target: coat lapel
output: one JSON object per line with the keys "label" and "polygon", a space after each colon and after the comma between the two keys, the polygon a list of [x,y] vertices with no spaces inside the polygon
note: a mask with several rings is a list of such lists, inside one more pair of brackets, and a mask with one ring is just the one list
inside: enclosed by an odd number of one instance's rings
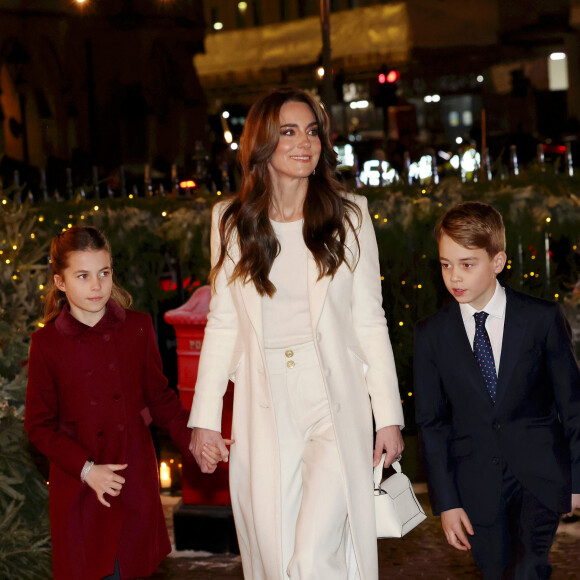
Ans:
{"label": "coat lapel", "polygon": [[516,295],[506,287],[506,299],[507,299],[502,348],[500,359],[496,404],[496,408],[499,406],[505,395],[518,358],[518,351],[522,344],[526,328],[526,318],[522,312],[521,304]]}
{"label": "coat lapel", "polygon": [[486,387],[483,377],[475,359],[472,348],[469,342],[458,303],[452,303],[448,315],[448,322],[445,334],[446,351],[452,359],[454,364],[460,366],[460,374],[466,377],[466,382],[479,393],[490,406],[494,406],[492,402]]}
{"label": "coat lapel", "polygon": [[[326,275],[318,281],[318,269],[315,260],[309,252],[307,263],[307,283],[310,315],[313,332],[315,334],[325,301],[331,277]],[[260,345],[263,349],[262,297],[258,293],[253,283],[239,283],[240,291],[248,317],[253,327],[258,339]]]}
{"label": "coat lapel", "polygon": [[260,346],[263,350],[263,333],[262,310],[262,299],[252,282],[240,283],[240,291],[248,317],[255,331]]}
{"label": "coat lapel", "polygon": [[315,260],[309,251],[307,263],[307,282],[310,314],[313,333],[316,334],[319,319],[323,308],[331,277],[326,275],[318,281],[319,272]]}
{"label": "coat lapel", "polygon": [[[261,297],[252,282],[244,283],[238,279],[234,283],[239,289],[242,300],[250,322],[256,334],[260,346],[263,350],[263,335],[262,308]],[[238,262],[240,253],[239,244],[232,244],[229,250],[229,256],[227,276],[230,280],[233,273],[234,265]]]}

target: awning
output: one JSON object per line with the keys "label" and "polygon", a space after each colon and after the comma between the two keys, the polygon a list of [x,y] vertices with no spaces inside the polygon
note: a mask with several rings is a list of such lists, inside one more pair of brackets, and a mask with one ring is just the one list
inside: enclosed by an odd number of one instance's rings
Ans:
{"label": "awning", "polygon": [[[195,55],[194,61],[197,72],[203,85],[217,85],[226,81],[242,83],[255,79],[257,75],[271,76],[267,72],[276,72],[279,76],[281,70],[310,66],[314,67],[318,61],[322,48],[320,20],[317,16],[304,19],[253,28],[209,34],[205,39],[206,53]],[[345,72],[378,69],[384,63],[391,67],[408,61],[410,48],[409,21],[405,2],[395,4],[381,5],[331,13],[331,38],[332,62],[335,69],[342,68]]]}

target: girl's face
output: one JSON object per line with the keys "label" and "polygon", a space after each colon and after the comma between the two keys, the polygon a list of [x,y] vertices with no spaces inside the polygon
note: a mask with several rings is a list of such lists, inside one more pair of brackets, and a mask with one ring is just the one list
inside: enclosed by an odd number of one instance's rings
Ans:
{"label": "girl's face", "polygon": [[281,106],[279,118],[280,122],[280,133],[278,145],[269,162],[269,169],[271,176],[275,179],[285,179],[307,178],[316,167],[321,153],[321,144],[318,132],[318,125],[313,112],[306,103],[290,101]]}
{"label": "girl's face", "polygon": [[107,250],[85,250],[71,252],[68,256],[68,265],[60,275],[54,275],[54,282],[57,288],[66,294],[71,313],[77,320],[89,326],[95,326],[104,315],[107,303],[111,295],[112,287],[112,277],[111,256]]}

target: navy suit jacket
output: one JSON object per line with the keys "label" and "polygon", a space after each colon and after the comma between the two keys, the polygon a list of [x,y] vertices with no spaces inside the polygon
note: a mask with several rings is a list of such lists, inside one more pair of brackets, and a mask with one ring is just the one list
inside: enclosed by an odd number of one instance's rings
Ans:
{"label": "navy suit jacket", "polygon": [[495,406],[491,401],[467,336],[458,303],[454,301],[416,325],[414,367],[416,402],[416,419],[421,431],[422,446],[432,506],[435,515],[452,508],[463,507],[474,524],[489,525],[496,517],[501,493],[503,464],[507,464],[519,482],[548,508],[559,513],[570,510],[572,492],[580,494],[580,374],[571,341],[569,326],[558,304],[529,296],[506,287],[507,304]]}

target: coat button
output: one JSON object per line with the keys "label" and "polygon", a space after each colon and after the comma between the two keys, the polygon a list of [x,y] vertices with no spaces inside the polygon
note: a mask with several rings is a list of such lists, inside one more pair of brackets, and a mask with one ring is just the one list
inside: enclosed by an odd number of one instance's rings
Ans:
{"label": "coat button", "polygon": [[287,368],[291,369],[295,367],[295,362],[292,360],[288,360],[286,364]]}
{"label": "coat button", "polygon": [[105,334],[103,337],[103,339],[105,342],[109,342],[110,340],[110,336],[109,334]]}
{"label": "coat button", "polygon": [[117,394],[113,396],[114,401],[119,401],[121,399],[121,395],[119,394]]}
{"label": "coat button", "polygon": [[104,433],[103,430],[99,430],[97,433],[97,437],[102,437]]}
{"label": "coat button", "polygon": [[125,425],[123,424],[118,424],[117,429],[117,430],[121,432],[125,430]]}
{"label": "coat button", "polygon": [[493,457],[492,459],[492,463],[493,465],[497,465],[501,462],[500,461],[498,457]]}
{"label": "coat button", "polygon": [[493,430],[498,431],[500,430],[501,426],[499,423],[495,422],[494,421],[493,426],[492,424]]}
{"label": "coat button", "polygon": [[285,352],[285,356],[288,358],[292,358],[294,354],[292,350],[291,351],[290,349]]}

